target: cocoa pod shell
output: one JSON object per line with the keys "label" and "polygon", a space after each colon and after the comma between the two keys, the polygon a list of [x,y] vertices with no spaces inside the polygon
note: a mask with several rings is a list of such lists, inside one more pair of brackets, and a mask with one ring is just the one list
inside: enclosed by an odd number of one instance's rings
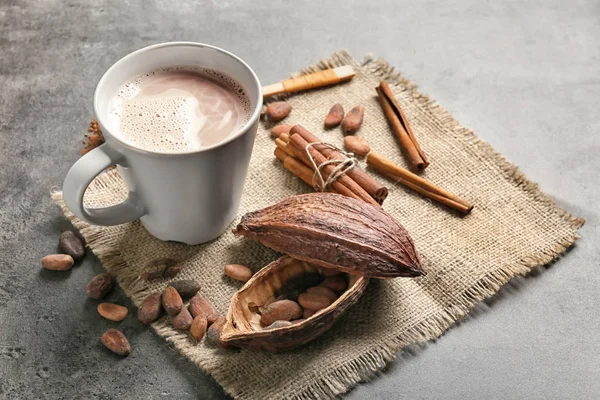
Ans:
{"label": "cocoa pod shell", "polygon": [[196,294],[200,289],[200,284],[195,281],[191,280],[179,280],[168,283],[170,284],[168,285],[176,289],[180,296],[184,299],[190,298]]}
{"label": "cocoa pod shell", "polygon": [[161,315],[163,310],[161,301],[162,295],[160,292],[154,292],[146,297],[142,303],[138,311],[138,320],[144,324],[149,324],[157,320]]}
{"label": "cocoa pod shell", "polygon": [[113,275],[109,273],[104,273],[96,276],[90,280],[86,287],[86,295],[91,298],[97,299],[101,299],[107,295],[114,287],[115,281]]}
{"label": "cocoa pod shell", "polygon": [[320,192],[289,197],[272,206],[245,214],[233,233],[256,240],[277,251],[290,255],[291,257],[328,268],[335,268],[351,274],[356,274],[368,277],[390,278],[395,277],[414,277],[426,274],[423,270],[412,239],[402,225],[380,207],[362,201],[337,194]]}
{"label": "cocoa pod shell", "polygon": [[117,354],[122,356],[126,356],[131,353],[131,348],[129,343],[127,339],[124,334],[120,331],[113,328],[106,331],[101,337],[101,341],[104,346],[108,349]]}
{"label": "cocoa pod shell", "polygon": [[260,323],[260,318],[255,314],[249,313],[248,304],[252,302],[263,303],[274,296],[277,287],[285,284],[291,279],[306,274],[318,272],[320,268],[315,265],[300,261],[287,256],[283,256],[260,270],[232,298],[226,321],[219,339],[222,344],[236,347],[268,351],[285,351],[310,342],[324,333],[341,317],[346,310],[358,301],[366,288],[369,279],[361,276],[353,275],[349,276],[349,287],[334,304],[327,307],[316,313],[308,313],[302,317],[307,319],[301,322],[293,321],[291,325],[275,329],[266,329]]}
{"label": "cocoa pod shell", "polygon": [[60,235],[59,242],[59,246],[63,252],[69,255],[76,260],[82,258],[85,254],[85,245],[83,241],[79,235],[72,231],[65,231]]}

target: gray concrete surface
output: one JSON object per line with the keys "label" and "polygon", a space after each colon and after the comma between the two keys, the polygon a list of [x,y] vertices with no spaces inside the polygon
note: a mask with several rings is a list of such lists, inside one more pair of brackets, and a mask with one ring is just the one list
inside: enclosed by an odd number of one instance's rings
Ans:
{"label": "gray concrete surface", "polygon": [[[103,268],[92,255],[66,275],[41,271],[38,259],[55,250],[59,232],[69,227],[49,198],[50,187],[60,185],[69,166],[78,158],[81,137],[92,114],[92,92],[102,73],[120,57],[147,44],[175,40],[203,41],[227,48],[251,63],[265,84],[286,77],[288,73],[344,47],[359,58],[368,52],[385,57],[453,113],[461,121],[518,165],[562,206],[588,220],[578,244],[563,259],[525,279],[517,279],[474,311],[472,316],[434,343],[409,349],[375,379],[350,391],[348,399],[436,399],[598,398],[600,391],[599,253],[598,249],[600,120],[600,4],[597,0],[484,2],[480,1],[354,1],[333,2],[269,1],[209,1],[105,0],[0,0],[0,399],[93,398],[105,399],[174,398],[225,398],[221,388],[135,319],[135,312],[121,324],[135,349],[126,360],[110,355],[99,343],[99,336],[110,324],[96,316],[95,303],[85,299],[84,285]],[[133,307],[119,291],[109,297]]]}

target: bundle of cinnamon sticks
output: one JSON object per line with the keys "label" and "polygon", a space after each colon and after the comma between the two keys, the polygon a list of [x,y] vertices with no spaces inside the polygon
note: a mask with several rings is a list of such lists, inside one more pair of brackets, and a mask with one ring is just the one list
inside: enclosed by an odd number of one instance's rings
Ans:
{"label": "bundle of cinnamon sticks", "polygon": [[[323,143],[320,139],[300,125],[294,125],[288,134],[282,132],[275,140],[277,147],[274,155],[283,162],[284,167],[315,189],[321,191],[322,182],[315,180],[315,165],[318,169],[324,181],[327,181],[329,177],[336,173],[336,163],[325,163],[332,160],[344,161],[345,157],[335,149],[327,145],[313,143]],[[365,201],[372,204],[382,204],[388,194],[388,190],[385,186],[378,182],[357,166],[355,166],[333,181],[324,189],[333,192]]]}

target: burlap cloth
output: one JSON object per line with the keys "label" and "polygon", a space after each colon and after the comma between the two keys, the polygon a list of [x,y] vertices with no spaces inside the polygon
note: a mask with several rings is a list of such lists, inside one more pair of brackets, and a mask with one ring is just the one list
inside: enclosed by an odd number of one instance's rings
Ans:
{"label": "burlap cloth", "polygon": [[[230,395],[241,399],[328,398],[344,392],[382,368],[406,345],[438,337],[477,303],[492,295],[515,275],[525,275],[535,267],[550,262],[578,239],[577,229],[585,222],[563,210],[492,147],[458,124],[444,108],[416,90],[414,85],[397,74],[382,60],[372,60],[361,67],[347,52],[340,52],[316,66],[305,68],[303,73],[346,64],[355,64],[358,74],[348,83],[292,96],[293,111],[284,123],[300,123],[327,141],[341,146],[340,128],[323,133],[323,118],[334,103],[341,102],[346,110],[358,104],[365,106],[365,120],[359,134],[367,139],[375,150],[402,165],[406,163],[380,109],[374,89],[383,78],[390,83],[431,163],[422,176],[476,205],[473,212],[464,218],[380,176],[392,189],[383,207],[404,225],[413,238],[428,276],[417,279],[372,280],[362,299],[323,337],[295,351],[279,354],[222,350],[195,343],[185,333],[175,330],[165,318],[153,324],[153,328],[199,367],[213,376]],[[167,282],[147,283],[139,278],[140,269],[155,257],[170,256],[182,260],[184,269],[176,279],[192,278],[202,284],[201,292],[213,301],[219,312],[226,313],[230,297],[242,285],[223,276],[223,265],[242,262],[258,270],[278,256],[258,243],[234,237],[230,231],[213,242],[193,247],[160,241],[150,236],[138,222],[111,227],[91,226],[75,218],[64,205],[61,192],[52,196],[108,270],[116,274],[124,291],[138,306],[149,292],[163,289]],[[258,133],[241,206],[235,224],[244,213],[275,203],[287,196],[310,191],[306,185],[283,168],[273,156],[274,144],[269,134],[269,126],[261,122]],[[104,206],[121,201],[126,193],[117,172],[100,175],[86,192],[87,206]]]}

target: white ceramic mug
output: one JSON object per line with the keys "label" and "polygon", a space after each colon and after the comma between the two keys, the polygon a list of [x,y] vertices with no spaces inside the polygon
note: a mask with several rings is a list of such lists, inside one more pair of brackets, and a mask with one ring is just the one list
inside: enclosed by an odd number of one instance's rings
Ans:
{"label": "white ceramic mug", "polygon": [[[76,217],[95,225],[116,225],[138,219],[151,234],[162,240],[180,241],[189,244],[203,243],[220,236],[235,217],[240,201],[257,128],[262,102],[261,85],[255,73],[243,60],[224,50],[204,44],[187,42],[174,42],[150,46],[129,54],[114,64],[99,81],[94,96],[94,110],[105,139],[104,144],[86,154],[73,165],[67,174],[63,186],[63,195],[66,204]],[[122,141],[114,133],[115,127],[108,125],[107,110],[109,102],[121,86],[134,76],[159,69],[178,66],[201,67],[219,71],[233,78],[243,86],[251,102],[252,112],[250,119],[238,132],[233,133],[220,143],[197,151],[171,154],[153,152],[134,147]],[[125,202],[106,208],[89,209],[83,206],[84,192],[93,179],[106,168],[115,164],[128,186],[129,194]]]}

